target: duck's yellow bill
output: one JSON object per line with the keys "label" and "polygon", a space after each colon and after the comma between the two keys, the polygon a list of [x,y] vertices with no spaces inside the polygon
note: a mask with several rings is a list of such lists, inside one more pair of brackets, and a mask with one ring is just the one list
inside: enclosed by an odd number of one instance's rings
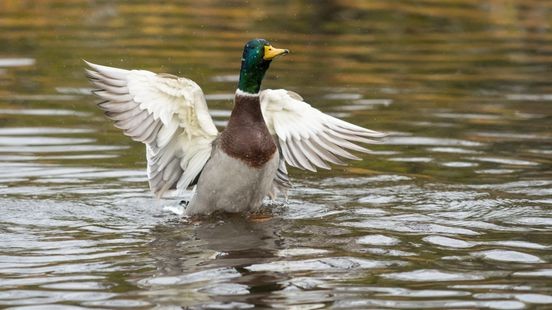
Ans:
{"label": "duck's yellow bill", "polygon": [[266,60],[271,60],[278,56],[288,54],[290,50],[284,49],[275,48],[270,45],[266,45],[265,47],[264,45],[264,54],[263,59]]}

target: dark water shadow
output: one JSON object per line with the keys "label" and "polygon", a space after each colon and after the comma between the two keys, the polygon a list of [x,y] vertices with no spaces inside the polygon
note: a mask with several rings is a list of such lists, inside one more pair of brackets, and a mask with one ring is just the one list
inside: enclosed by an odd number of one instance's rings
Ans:
{"label": "dark water shadow", "polygon": [[167,292],[158,291],[162,296],[169,291],[195,295],[194,299],[205,306],[205,297],[225,305],[254,305],[258,307],[269,307],[265,300],[267,295],[282,289],[281,283],[289,279],[289,275],[270,271],[262,272],[250,272],[246,267],[258,264],[268,263],[278,259],[278,252],[286,241],[280,235],[286,228],[288,224],[277,216],[259,219],[255,219],[240,215],[227,215],[199,221],[186,222],[182,220],[174,220],[157,226],[151,230],[151,241],[149,245],[149,254],[155,266],[156,274],[148,279],[139,280],[139,284],[153,289],[166,288]]}

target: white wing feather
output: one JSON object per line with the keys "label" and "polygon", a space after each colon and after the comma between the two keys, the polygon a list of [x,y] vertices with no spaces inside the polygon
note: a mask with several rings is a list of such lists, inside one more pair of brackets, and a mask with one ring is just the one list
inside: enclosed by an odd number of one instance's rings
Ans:
{"label": "white wing feather", "polygon": [[283,157],[289,165],[302,169],[316,171],[316,167],[330,169],[328,162],[336,164],[343,164],[338,156],[350,159],[360,159],[348,151],[370,152],[365,148],[354,143],[358,142],[371,144],[379,142],[369,138],[377,138],[385,135],[382,133],[360,127],[323,113],[303,101],[302,97],[293,92],[282,89],[274,90],[267,89],[261,92],[261,108],[270,133],[276,136]]}
{"label": "white wing feather", "polygon": [[134,140],[146,143],[148,166],[148,178],[151,189],[157,197],[161,197],[169,188],[175,188],[180,191],[184,190],[197,178],[211,154],[212,143],[218,134],[217,130],[209,114],[204,94],[199,86],[191,80],[166,74],[158,74],[143,70],[127,70],[87,63],[92,70],[86,70],[92,83],[100,89],[94,92],[105,101],[97,105],[115,122],[115,126],[121,129]]}

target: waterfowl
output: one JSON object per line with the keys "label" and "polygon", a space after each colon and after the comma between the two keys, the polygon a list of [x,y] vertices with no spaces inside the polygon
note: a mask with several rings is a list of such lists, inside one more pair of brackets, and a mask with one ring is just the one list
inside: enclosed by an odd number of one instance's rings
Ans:
{"label": "waterfowl", "polygon": [[289,50],[276,48],[264,39],[255,39],[248,42],[244,47],[239,80],[234,100],[234,107],[227,126],[222,132],[218,131],[211,119],[202,89],[193,80],[168,74],[158,74],[143,70],[126,70],[86,62],[89,67],[86,71],[91,83],[98,88],[94,93],[105,101],[97,104],[124,134],[146,145],[147,175],[151,191],[159,198],[163,197],[170,188],[181,192],[196,184],[196,190],[186,209],[186,215],[209,214],[216,211],[233,212],[258,211],[265,197],[275,198],[278,193],[286,193],[291,186],[286,165],[313,171],[317,168],[330,169],[329,163],[344,164],[340,158],[357,159],[349,150],[364,152],[369,151],[356,143],[376,143],[372,138],[382,137],[382,133],[360,127],[323,113],[305,102],[301,96],[294,92],[281,89],[260,91],[262,80],[272,61],[279,56],[288,54]]}

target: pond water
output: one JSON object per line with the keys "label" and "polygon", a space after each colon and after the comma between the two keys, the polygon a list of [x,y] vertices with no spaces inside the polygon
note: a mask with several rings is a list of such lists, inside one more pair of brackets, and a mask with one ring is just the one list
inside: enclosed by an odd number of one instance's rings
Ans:
{"label": "pond water", "polygon": [[[131,309],[232,308],[343,309],[390,308],[462,308],[511,309],[552,308],[552,1],[503,1],[383,1],[182,1],[153,4],[148,1],[27,1],[5,0],[0,2],[0,270],[0,308],[20,309],[127,308]],[[293,52],[273,63],[263,87],[293,89],[320,110],[369,128],[389,133],[383,144],[374,146],[360,161],[317,174],[291,169],[294,186],[287,203],[274,205],[271,219],[256,222],[240,216],[193,222],[185,221],[165,207],[178,208],[178,200],[153,200],[145,178],[145,148],[124,136],[98,110],[83,72],[83,59],[102,64],[189,76],[204,88],[215,123],[222,129],[231,109],[243,42],[261,36]]]}

